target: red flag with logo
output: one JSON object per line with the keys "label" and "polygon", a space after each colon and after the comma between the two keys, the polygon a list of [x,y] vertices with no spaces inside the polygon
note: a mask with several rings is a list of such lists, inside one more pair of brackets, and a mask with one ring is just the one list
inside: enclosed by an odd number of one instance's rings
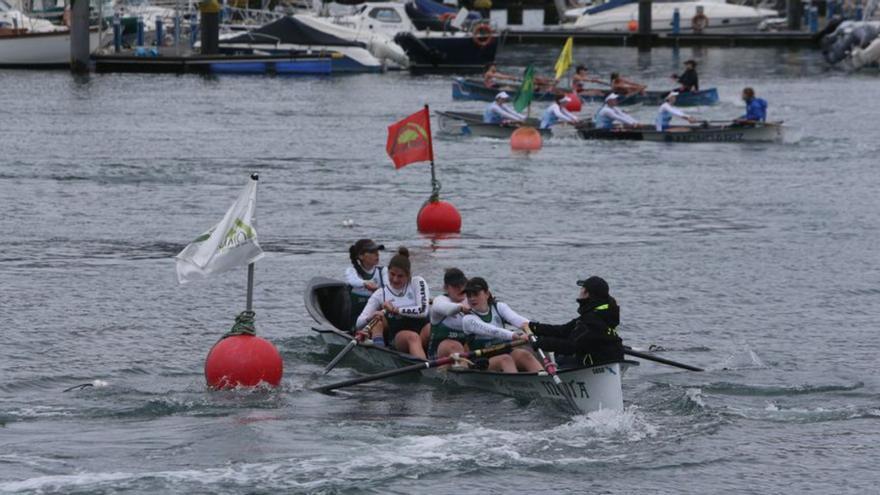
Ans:
{"label": "red flag with logo", "polygon": [[429,111],[427,107],[389,126],[386,150],[397,169],[418,161],[433,161],[433,154]]}

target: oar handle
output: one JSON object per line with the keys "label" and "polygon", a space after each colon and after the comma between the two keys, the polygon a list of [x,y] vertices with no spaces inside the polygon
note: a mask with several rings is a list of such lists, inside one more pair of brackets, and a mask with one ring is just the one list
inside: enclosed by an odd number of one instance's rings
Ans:
{"label": "oar handle", "polygon": [[663,364],[691,371],[704,371],[704,369],[659,357],[654,355],[633,350],[632,348],[624,347],[624,353],[628,355]]}

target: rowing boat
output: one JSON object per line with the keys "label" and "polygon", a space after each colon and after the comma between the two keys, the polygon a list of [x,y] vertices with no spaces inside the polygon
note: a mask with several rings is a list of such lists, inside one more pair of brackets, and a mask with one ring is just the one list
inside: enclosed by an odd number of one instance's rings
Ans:
{"label": "rowing boat", "polygon": [[611,140],[644,141],[676,143],[735,142],[782,142],[785,130],[780,121],[776,123],[761,123],[750,125],[721,125],[701,126],[697,125],[676,127],[666,131],[658,131],[652,127],[648,128],[581,129],[577,132],[582,138],[590,140]]}
{"label": "rowing boat", "polygon": [[[439,126],[440,132],[453,135],[483,137],[503,139],[509,139],[514,131],[519,129],[521,125],[483,123],[481,114],[468,112],[439,111],[435,112],[439,117]],[[576,138],[578,129],[592,127],[592,122],[588,121],[582,123],[577,126],[558,124],[551,129],[539,129],[540,121],[535,118],[528,118],[523,125],[537,129],[543,138],[554,137],[558,138],[563,137]]]}
{"label": "rowing boat", "polygon": [[[627,368],[639,364],[633,361],[619,361],[584,367],[560,369],[558,374],[563,384],[561,389],[546,372],[530,373],[504,373],[466,368],[425,369],[421,371],[423,376],[432,380],[528,400],[542,400],[565,408],[567,401],[564,394],[568,393],[584,413],[602,409],[623,410],[623,399],[621,378]],[[309,281],[304,297],[306,309],[317,323],[312,329],[328,346],[331,351],[337,351],[352,340],[352,335],[347,331],[351,326],[349,287],[344,282],[317,276]],[[361,364],[380,370],[396,369],[423,361],[411,355],[367,343],[355,346],[349,355]]]}
{"label": "rowing boat", "polygon": [[[457,77],[452,80],[452,96],[454,100],[494,101],[496,94],[500,91],[507,91],[515,99],[518,94],[518,87],[511,86],[487,87],[482,81]],[[695,106],[712,105],[718,103],[719,97],[716,87],[694,92],[682,92],[676,97],[676,106]],[[618,98],[619,105],[632,105],[636,104],[659,105],[663,102],[669,91],[648,91],[643,95],[635,94]],[[571,93],[571,89],[561,88],[553,90],[536,90],[533,95],[532,101],[554,101],[558,94]],[[581,93],[580,98],[586,102],[602,102],[611,91],[606,89],[591,95]]]}

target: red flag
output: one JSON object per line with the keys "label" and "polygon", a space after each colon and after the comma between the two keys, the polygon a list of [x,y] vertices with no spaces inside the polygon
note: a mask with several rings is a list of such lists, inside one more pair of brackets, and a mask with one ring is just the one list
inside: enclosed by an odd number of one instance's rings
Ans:
{"label": "red flag", "polygon": [[433,154],[429,111],[427,107],[388,127],[388,134],[386,150],[397,169],[401,168],[411,163],[421,161],[433,161]]}

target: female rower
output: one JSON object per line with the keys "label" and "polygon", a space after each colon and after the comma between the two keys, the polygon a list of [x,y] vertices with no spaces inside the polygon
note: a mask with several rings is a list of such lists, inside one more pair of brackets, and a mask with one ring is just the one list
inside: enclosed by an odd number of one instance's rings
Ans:
{"label": "female rower", "polygon": [[615,72],[611,74],[610,79],[612,92],[625,97],[635,94],[643,94],[648,86],[636,83],[633,81],[623,78],[620,74]]}
{"label": "female rower", "polygon": [[[679,93],[674,91],[667,95],[664,102],[660,107],[657,115],[655,119],[655,127],[657,131],[668,131],[670,128],[670,124],[673,117],[678,117],[692,123],[696,122],[695,118],[688,115],[682,110],[675,106],[676,100]],[[682,129],[687,131],[687,128]]]}
{"label": "female rower", "polygon": [[462,320],[463,316],[471,311],[464,292],[467,281],[464,273],[459,268],[449,268],[444,275],[444,294],[434,298],[430,311],[431,328],[428,349],[428,356],[432,358],[445,357],[455,353],[462,353],[466,352],[464,345],[468,342],[468,335],[463,331]]}
{"label": "female rower", "polygon": [[501,73],[497,71],[497,65],[494,63],[488,63],[483,76],[485,86],[489,88],[496,88],[502,85],[502,81],[506,81],[510,83],[517,83],[519,81],[517,77]]}
{"label": "female rower", "polygon": [[[488,283],[482,277],[474,277],[467,281],[465,291],[471,311],[462,318],[462,325],[465,332],[472,336],[468,346],[472,351],[500,343],[525,339],[525,334],[513,332],[504,328],[505,324],[510,324],[521,329],[528,329],[529,321],[512,310],[507,304],[496,301],[489,290]],[[489,358],[489,370],[513,373],[518,371],[533,372],[542,371],[542,366],[530,351],[518,347],[507,354],[498,355]]]}
{"label": "female rower", "polygon": [[426,358],[420,335],[421,331],[428,332],[429,289],[424,279],[418,276],[412,276],[408,250],[402,246],[388,263],[386,284],[373,292],[356,322],[356,327],[359,331],[370,323],[375,322],[369,331],[374,345],[385,346],[388,341],[393,348],[421,359]]}
{"label": "female rower", "polygon": [[361,313],[370,296],[379,288],[385,285],[387,274],[383,273],[383,267],[379,266],[379,251],[384,249],[384,245],[378,245],[371,239],[360,239],[350,246],[349,253],[352,266],[347,268],[345,272],[345,281],[351,288],[350,294],[351,298],[351,319],[352,323]]}
{"label": "female rower", "polygon": [[609,84],[602,80],[593,77],[588,74],[588,70],[583,64],[576,67],[576,71],[571,80],[573,90],[579,95],[596,96],[600,96],[605,94],[605,90],[594,88],[586,88],[586,83],[593,83],[607,85]]}

